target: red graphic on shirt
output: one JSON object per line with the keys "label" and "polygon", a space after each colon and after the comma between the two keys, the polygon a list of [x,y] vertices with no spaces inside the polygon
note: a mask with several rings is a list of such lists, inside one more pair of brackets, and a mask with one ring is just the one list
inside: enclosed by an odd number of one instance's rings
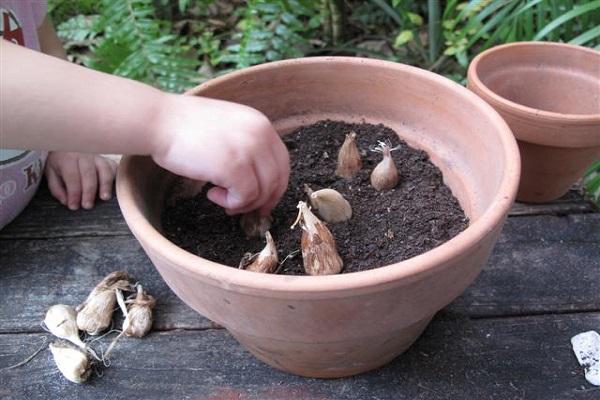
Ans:
{"label": "red graphic on shirt", "polygon": [[39,180],[41,176],[42,170],[42,163],[40,159],[35,162],[22,169],[27,181],[24,190],[25,191],[36,184]]}
{"label": "red graphic on shirt", "polygon": [[11,41],[18,45],[25,46],[24,35],[21,23],[18,20],[15,14],[10,10],[0,8],[0,36],[4,37],[5,40]]}

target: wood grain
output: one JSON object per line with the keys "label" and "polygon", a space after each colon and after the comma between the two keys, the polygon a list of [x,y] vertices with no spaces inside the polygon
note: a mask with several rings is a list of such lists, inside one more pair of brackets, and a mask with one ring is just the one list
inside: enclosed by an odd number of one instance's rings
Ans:
{"label": "wood grain", "polygon": [[262,363],[249,354],[223,330],[158,332],[141,339],[124,338],[111,356],[111,367],[102,370],[102,377],[93,376],[87,384],[77,385],[66,381],[55,368],[48,349],[41,353],[24,367],[8,370],[1,369],[23,360],[38,347],[44,334],[0,334],[0,396],[4,399],[57,399],[68,400],[91,399],[164,399],[168,398],[206,400],[276,400],[453,399],[499,399],[591,400],[599,398],[600,390],[587,383],[570,347],[570,338],[577,333],[599,326],[600,314],[566,315],[474,320],[437,316],[424,334],[407,352],[383,368],[351,378],[328,380],[309,379],[283,373]]}

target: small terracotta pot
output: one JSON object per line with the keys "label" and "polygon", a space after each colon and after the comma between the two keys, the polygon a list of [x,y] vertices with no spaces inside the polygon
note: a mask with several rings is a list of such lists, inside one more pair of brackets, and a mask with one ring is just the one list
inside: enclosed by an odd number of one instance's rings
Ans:
{"label": "small terracotta pot", "polygon": [[477,55],[468,68],[468,88],[492,105],[507,122],[517,139],[522,159],[521,181],[517,196],[518,201],[539,203],[550,201],[562,196],[596,159],[600,158],[600,52],[579,46],[545,42],[520,42],[495,47]]}
{"label": "small terracotta pot", "polygon": [[235,101],[257,108],[266,114],[280,133],[327,118],[355,122],[383,123],[394,129],[409,143],[428,152],[470,218],[470,226],[448,242],[421,255],[399,263],[361,272],[330,276],[286,276],[262,274],[224,266],[196,256],[176,246],[161,235],[160,212],[173,175],[159,168],[149,157],[127,157],[121,162],[117,184],[117,195],[125,219],[166,282],[180,298],[197,311],[223,326],[256,357],[279,369],[310,377],[338,377],[352,375],[381,366],[406,350],[420,335],[436,312],[460,295],[475,278],[489,256],[516,193],[520,167],[518,149],[508,126],[492,108],[468,90],[440,76],[413,67],[387,62],[355,58],[308,58],[266,64],[235,72],[200,85],[189,94]]}

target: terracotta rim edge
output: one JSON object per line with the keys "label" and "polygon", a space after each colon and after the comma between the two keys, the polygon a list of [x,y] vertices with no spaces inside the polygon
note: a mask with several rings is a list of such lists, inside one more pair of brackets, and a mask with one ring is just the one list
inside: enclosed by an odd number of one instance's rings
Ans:
{"label": "terracotta rim edge", "polygon": [[528,42],[517,42],[496,46],[486,50],[476,56],[471,62],[468,68],[467,77],[477,91],[481,91],[487,100],[491,101],[496,104],[505,111],[518,115],[523,115],[549,121],[579,125],[596,124],[600,122],[600,113],[596,114],[568,114],[542,110],[520,104],[510,100],[497,94],[486,86],[480,79],[476,72],[482,59],[495,53],[500,52],[508,48],[519,47],[557,47],[566,48],[574,51],[585,52],[596,55],[600,59],[600,52],[580,46],[563,43],[534,41]]}
{"label": "terracotta rim edge", "polygon": [[190,275],[199,275],[212,280],[218,281],[221,286],[235,286],[250,290],[266,290],[291,294],[297,292],[316,292],[342,291],[361,288],[373,288],[402,279],[413,277],[418,280],[418,275],[460,256],[468,248],[492,231],[497,225],[502,223],[515,199],[520,175],[520,158],[517,143],[509,127],[498,113],[488,104],[474,93],[442,76],[414,67],[387,61],[349,57],[316,57],[279,61],[260,65],[228,74],[210,81],[185,93],[194,95],[202,88],[212,86],[224,80],[236,79],[254,71],[283,67],[287,65],[320,63],[324,61],[333,62],[366,64],[394,69],[434,81],[438,84],[459,92],[497,128],[504,152],[505,169],[497,192],[483,214],[463,231],[449,241],[422,254],[400,262],[365,271],[325,276],[301,276],[269,275],[240,270],[199,257],[177,246],[157,231],[134,205],[130,170],[132,156],[124,157],[119,167],[116,188],[118,201],[125,219],[133,233],[138,239],[143,236],[145,245]]}

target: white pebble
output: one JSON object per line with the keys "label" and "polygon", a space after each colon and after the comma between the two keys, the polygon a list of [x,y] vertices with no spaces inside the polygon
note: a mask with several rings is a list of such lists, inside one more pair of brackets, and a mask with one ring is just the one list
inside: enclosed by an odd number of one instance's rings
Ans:
{"label": "white pebble", "polygon": [[595,331],[590,331],[581,333],[571,338],[573,350],[578,360],[579,364],[583,366],[585,370],[585,377],[587,381],[596,386],[600,386],[600,335]]}

